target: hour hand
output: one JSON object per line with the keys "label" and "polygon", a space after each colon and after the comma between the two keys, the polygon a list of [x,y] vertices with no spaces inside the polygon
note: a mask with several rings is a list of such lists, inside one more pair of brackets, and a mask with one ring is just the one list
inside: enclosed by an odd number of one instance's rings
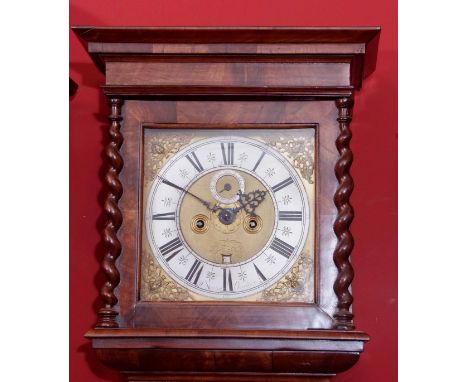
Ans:
{"label": "hour hand", "polygon": [[267,192],[263,190],[257,190],[244,194],[239,190],[238,194],[239,196],[239,202],[241,206],[245,211],[248,215],[255,216],[255,210],[265,198]]}
{"label": "hour hand", "polygon": [[187,194],[198,200],[200,202],[209,210],[213,212],[215,212],[219,209],[217,206],[211,207],[211,204],[207,201],[204,200],[198,196],[185,189],[166,179],[158,175],[162,180],[162,183],[166,184]]}

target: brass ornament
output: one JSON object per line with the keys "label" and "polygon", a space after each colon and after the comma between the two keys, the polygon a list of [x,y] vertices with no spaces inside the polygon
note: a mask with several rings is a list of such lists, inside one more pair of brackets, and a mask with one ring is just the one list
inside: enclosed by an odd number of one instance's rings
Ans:
{"label": "brass ornament", "polygon": [[307,137],[295,137],[291,139],[283,138],[285,137],[271,138],[265,135],[264,139],[267,144],[289,158],[292,162],[293,166],[300,172],[302,176],[309,184],[313,184],[314,164],[314,141],[306,138]]}
{"label": "brass ornament", "polygon": [[144,249],[142,252],[143,256],[142,261],[142,286],[141,290],[142,294],[142,299],[146,301],[189,301],[193,299],[187,289],[174,282],[155,262],[153,255]]}
{"label": "brass ornament", "polygon": [[296,263],[286,275],[278,282],[271,287],[263,291],[257,301],[276,302],[294,302],[307,301],[310,297],[309,295],[312,291],[309,280],[310,280],[312,267],[312,262],[306,252],[302,252]]}
{"label": "brass ornament", "polygon": [[188,144],[194,137],[194,133],[186,132],[184,134],[167,132],[164,136],[159,135],[155,135],[148,138],[149,142],[146,143],[147,152],[145,153],[149,156],[145,159],[145,175],[146,183],[149,184],[153,181],[156,175],[169,158],[171,157]]}

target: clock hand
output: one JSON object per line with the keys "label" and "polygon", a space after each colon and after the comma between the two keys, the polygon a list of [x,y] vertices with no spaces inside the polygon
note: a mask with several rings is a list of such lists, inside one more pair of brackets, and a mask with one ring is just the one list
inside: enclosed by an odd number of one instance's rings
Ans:
{"label": "clock hand", "polygon": [[223,189],[219,191],[218,192],[218,193],[222,193],[224,191],[230,191],[232,187],[229,183],[226,183],[223,187]]}
{"label": "clock hand", "polygon": [[220,209],[218,206],[211,207],[211,204],[196,195],[185,189],[173,183],[159,175],[156,175],[163,180],[161,181],[166,184],[183,192],[188,194],[202,203],[209,210],[213,212],[215,212]]}
{"label": "clock hand", "polygon": [[267,192],[263,190],[257,190],[244,194],[239,190],[238,194],[239,196],[239,202],[241,206],[236,209],[244,209],[246,213],[252,216],[255,216],[255,210],[265,198]]}

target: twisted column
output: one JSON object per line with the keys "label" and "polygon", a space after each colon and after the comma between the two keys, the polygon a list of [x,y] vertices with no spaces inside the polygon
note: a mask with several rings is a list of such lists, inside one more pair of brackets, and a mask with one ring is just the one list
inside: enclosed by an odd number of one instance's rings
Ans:
{"label": "twisted column", "polygon": [[340,98],[335,101],[339,114],[338,119],[340,131],[336,141],[336,146],[340,156],[335,166],[335,174],[339,184],[334,196],[334,202],[338,212],[333,228],[338,240],[333,256],[334,262],[338,270],[338,274],[334,284],[334,290],[338,300],[337,309],[334,315],[334,328],[344,330],[350,330],[354,329],[353,320],[353,314],[349,311],[353,301],[353,297],[350,292],[349,288],[354,277],[354,271],[349,260],[350,255],[354,246],[354,240],[349,228],[354,217],[354,212],[352,207],[349,202],[349,199],[354,187],[353,180],[349,173],[350,168],[353,161],[353,155],[349,147],[352,136],[349,126],[352,119],[352,109],[354,102],[352,98]]}
{"label": "twisted column", "polygon": [[118,176],[123,166],[123,160],[119,152],[119,150],[123,142],[123,137],[120,131],[121,113],[121,108],[123,101],[120,99],[111,98],[110,101],[111,113],[109,117],[111,122],[109,131],[110,141],[105,150],[106,156],[109,162],[109,168],[105,177],[105,183],[109,191],[105,200],[104,209],[108,217],[108,220],[102,232],[102,237],[106,247],[106,252],[101,264],[102,270],[105,276],[106,280],[100,291],[100,295],[103,301],[103,306],[98,313],[98,319],[96,327],[103,328],[108,328],[119,327],[116,318],[118,311],[114,308],[118,301],[114,293],[114,290],[120,282],[120,275],[115,263],[121,252],[122,246],[116,235],[122,223],[122,214],[118,206],[118,202],[122,195],[123,188]]}

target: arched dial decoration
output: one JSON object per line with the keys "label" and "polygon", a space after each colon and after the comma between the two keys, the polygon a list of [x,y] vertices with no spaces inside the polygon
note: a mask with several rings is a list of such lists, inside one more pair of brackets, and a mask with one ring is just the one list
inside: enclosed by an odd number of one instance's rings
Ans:
{"label": "arched dial decoration", "polygon": [[[146,214],[146,230],[149,244],[158,263],[178,284],[199,295],[215,299],[232,299],[244,297],[261,292],[276,282],[289,271],[297,260],[306,242],[310,220],[309,202],[300,176],[283,155],[258,140],[235,136],[217,136],[197,141],[187,146],[167,161],[154,180],[148,195]],[[282,235],[286,222],[289,235]],[[170,194],[172,203],[164,203]],[[287,204],[283,202],[286,197],[292,201]]]}

